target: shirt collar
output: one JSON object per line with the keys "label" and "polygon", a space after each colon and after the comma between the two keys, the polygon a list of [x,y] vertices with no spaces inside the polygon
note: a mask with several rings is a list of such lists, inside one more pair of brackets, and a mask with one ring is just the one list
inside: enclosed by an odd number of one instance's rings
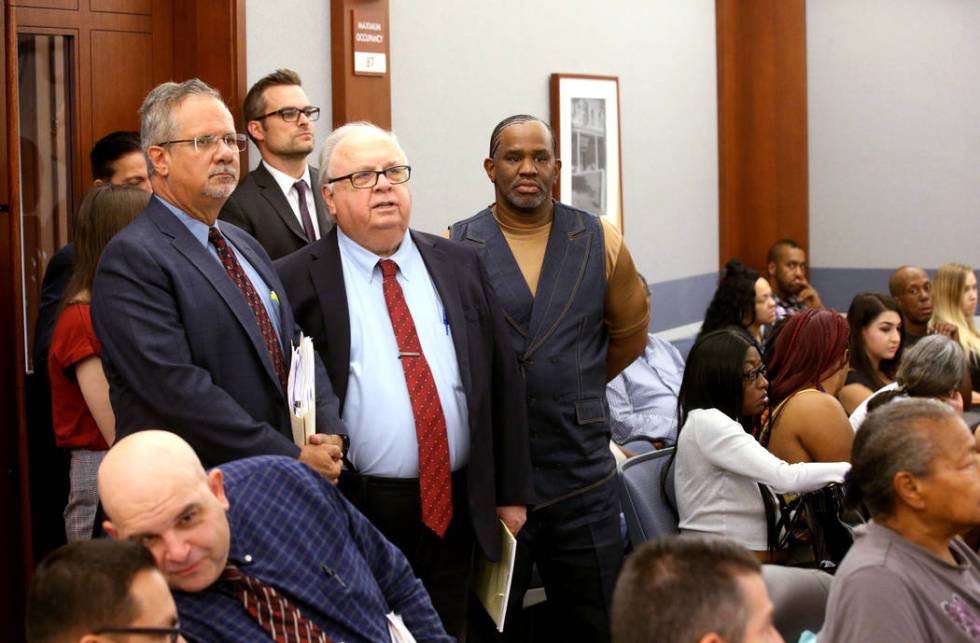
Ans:
{"label": "shirt collar", "polygon": [[[379,256],[360,245],[347,236],[339,226],[337,226],[338,242],[342,256],[348,260],[350,266],[362,276],[365,281],[372,284],[375,275],[380,275],[380,269],[376,268],[379,261],[386,258]],[[387,259],[395,261],[404,280],[411,281],[412,276],[420,269],[420,255],[407,229],[397,251]]]}
{"label": "shirt collar", "polygon": [[[209,226],[203,222],[190,216],[176,206],[155,195],[151,198],[155,198],[169,210],[188,230],[202,246],[207,247],[209,241],[208,237],[209,233]],[[217,219],[213,225],[221,230]]]}
{"label": "shirt collar", "polygon": [[308,188],[313,189],[310,173],[309,164],[306,165],[303,175],[298,179],[294,178],[279,170],[262,160],[261,162],[266,169],[272,176],[283,192],[288,195],[293,188],[295,183],[299,180],[304,180]]}

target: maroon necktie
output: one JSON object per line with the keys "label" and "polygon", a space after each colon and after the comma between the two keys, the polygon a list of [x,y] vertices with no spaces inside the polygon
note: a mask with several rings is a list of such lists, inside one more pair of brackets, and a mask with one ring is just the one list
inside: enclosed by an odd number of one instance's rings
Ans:
{"label": "maroon necktie", "polygon": [[306,192],[307,186],[304,180],[294,182],[294,186],[299,196],[299,206],[303,228],[309,243],[316,241],[316,236],[308,206],[306,196]]}
{"label": "maroon necktie", "polygon": [[239,263],[234,253],[216,227],[209,227],[209,239],[216,249],[218,256],[227,272],[243,294],[256,320],[282,387],[283,395],[287,393],[287,371],[285,365],[284,357],[279,340],[267,311],[253,285]]}
{"label": "maroon necktie", "polygon": [[415,325],[396,277],[398,266],[393,260],[381,260],[378,264],[383,274],[383,292],[396,339],[415,421],[418,445],[419,479],[423,523],[442,538],[452,519],[452,499],[451,472],[446,424],[441,404],[431,371],[422,351]]}
{"label": "maroon necktie", "polygon": [[277,643],[331,643],[332,639],[328,636],[314,623],[302,615],[301,611],[271,586],[253,577],[242,574],[235,565],[228,564],[221,578],[231,583],[247,612]]}

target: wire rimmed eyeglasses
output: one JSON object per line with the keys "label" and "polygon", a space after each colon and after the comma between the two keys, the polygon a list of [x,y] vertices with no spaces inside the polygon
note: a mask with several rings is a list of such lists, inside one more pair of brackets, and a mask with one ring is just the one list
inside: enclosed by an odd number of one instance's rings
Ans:
{"label": "wire rimmed eyeglasses", "polygon": [[349,180],[352,186],[358,189],[366,189],[375,187],[381,175],[384,174],[388,182],[393,185],[399,184],[409,181],[411,174],[411,167],[408,165],[397,165],[377,171],[369,170],[358,171],[347,175],[331,178],[328,177],[327,184],[332,184],[339,181],[345,180]]}
{"label": "wire rimmed eyeglasses", "polygon": [[177,642],[182,633],[179,625],[172,627],[133,627],[103,628],[94,632],[95,635],[112,634],[131,634],[147,636],[164,637],[171,643]]}
{"label": "wire rimmed eyeglasses", "polygon": [[247,138],[245,134],[235,133],[230,133],[221,136],[215,135],[203,135],[187,139],[181,139],[162,142],[157,144],[159,146],[187,143],[193,144],[195,151],[200,152],[213,150],[220,141],[233,150],[240,152],[245,150],[247,146]]}

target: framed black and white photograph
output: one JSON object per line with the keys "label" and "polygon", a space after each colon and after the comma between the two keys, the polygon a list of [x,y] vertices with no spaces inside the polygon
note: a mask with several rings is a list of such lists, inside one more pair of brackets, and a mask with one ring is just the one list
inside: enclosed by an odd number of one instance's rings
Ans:
{"label": "framed black and white photograph", "polygon": [[558,155],[562,162],[561,175],[556,183],[555,196],[563,202],[606,218],[622,231],[623,227],[618,77],[575,74],[551,74],[551,122],[558,146]]}

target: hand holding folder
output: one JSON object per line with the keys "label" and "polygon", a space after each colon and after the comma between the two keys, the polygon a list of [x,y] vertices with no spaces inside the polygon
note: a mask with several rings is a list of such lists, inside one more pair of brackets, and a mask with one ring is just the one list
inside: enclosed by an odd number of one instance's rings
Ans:
{"label": "hand holding folder", "polygon": [[510,594],[516,554],[517,540],[500,520],[499,529],[502,547],[501,560],[495,563],[479,556],[476,563],[476,567],[471,584],[472,589],[496,625],[499,632],[503,632],[506,613]]}

